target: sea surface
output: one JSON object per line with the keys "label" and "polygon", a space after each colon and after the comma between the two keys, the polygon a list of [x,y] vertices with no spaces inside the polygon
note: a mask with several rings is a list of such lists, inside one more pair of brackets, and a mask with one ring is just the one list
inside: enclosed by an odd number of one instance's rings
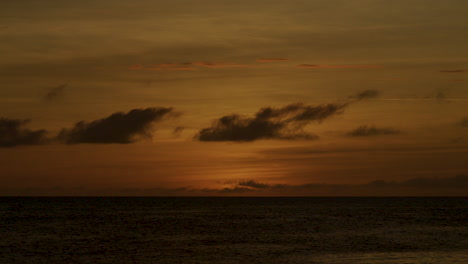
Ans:
{"label": "sea surface", "polygon": [[159,198],[22,198],[0,197],[0,264],[110,263],[114,264],[187,263],[324,263],[411,264],[415,263],[468,264],[468,198]]}

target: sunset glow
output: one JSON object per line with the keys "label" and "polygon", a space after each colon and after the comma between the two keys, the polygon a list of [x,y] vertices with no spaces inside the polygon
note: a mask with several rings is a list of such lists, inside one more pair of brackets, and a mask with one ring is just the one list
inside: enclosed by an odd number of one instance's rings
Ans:
{"label": "sunset glow", "polygon": [[468,33],[468,2],[459,0],[439,1],[278,1],[190,1],[108,0],[84,1],[41,1],[26,0],[0,2],[0,176],[0,195],[132,196],[468,196]]}

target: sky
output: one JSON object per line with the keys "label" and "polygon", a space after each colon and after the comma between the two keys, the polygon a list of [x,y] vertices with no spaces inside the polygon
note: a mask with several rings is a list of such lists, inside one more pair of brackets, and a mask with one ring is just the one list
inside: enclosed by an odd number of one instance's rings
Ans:
{"label": "sky", "polygon": [[235,0],[171,0],[85,0],[76,2],[56,0],[0,1],[0,195],[94,196],[468,196],[468,15],[468,2],[464,0],[431,1],[423,0]]}

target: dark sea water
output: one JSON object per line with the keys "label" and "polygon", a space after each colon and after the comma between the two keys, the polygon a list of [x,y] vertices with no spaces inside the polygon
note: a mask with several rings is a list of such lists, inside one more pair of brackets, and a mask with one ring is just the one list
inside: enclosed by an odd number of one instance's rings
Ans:
{"label": "dark sea water", "polygon": [[413,263],[468,264],[468,198],[10,198],[2,197],[0,201],[0,264],[59,263],[244,263],[389,263],[408,264]]}

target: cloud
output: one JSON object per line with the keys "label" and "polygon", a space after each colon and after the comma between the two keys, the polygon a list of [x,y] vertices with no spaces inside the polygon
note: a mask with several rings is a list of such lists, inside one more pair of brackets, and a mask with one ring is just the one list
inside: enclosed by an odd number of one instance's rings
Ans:
{"label": "cloud", "polygon": [[371,89],[367,89],[369,90],[364,90],[356,94],[349,97],[350,98],[358,100],[368,99],[372,99],[377,97],[380,96],[380,92],[377,90]]}
{"label": "cloud", "polygon": [[48,101],[52,101],[57,99],[63,95],[64,91],[67,86],[67,84],[64,84],[60,85],[51,89],[46,95],[45,93],[44,100]]}
{"label": "cloud", "polygon": [[200,130],[196,137],[199,141],[233,141],[242,142],[253,141],[263,139],[309,139],[317,139],[315,135],[303,132],[303,128],[308,124],[314,121],[320,122],[334,115],[341,114],[348,104],[329,104],[313,106],[300,103],[296,103],[277,108],[266,107],[261,109],[253,116],[247,116],[235,114],[224,116],[214,121],[211,127]]}
{"label": "cloud", "polygon": [[398,195],[402,196],[427,195],[450,195],[458,196],[468,189],[468,175],[456,175],[458,176],[443,178],[428,178],[420,177],[398,182],[378,180],[369,182],[364,184],[337,184],[311,183],[295,185],[287,184],[271,184],[263,183],[253,180],[235,182],[231,182],[232,187],[217,189],[203,189],[204,192],[231,194],[266,195],[281,195],[281,194],[297,196],[366,196],[393,196]]}
{"label": "cloud", "polygon": [[217,63],[205,61],[201,61],[203,62],[193,62],[190,64],[197,66],[213,68],[218,68],[235,67],[251,67],[251,65],[242,64],[230,63]]}
{"label": "cloud", "polygon": [[464,188],[468,191],[468,175],[456,175],[458,176],[447,178],[416,178],[405,181],[400,183],[396,182],[383,182],[384,184],[389,185],[398,185],[410,187],[427,188]]}
{"label": "cloud", "polygon": [[393,196],[402,196],[406,197],[411,196],[454,196],[463,197],[467,195],[468,185],[468,174],[462,174],[453,177],[437,178],[420,177],[401,181],[393,181],[377,180],[362,184],[333,184],[319,183],[293,184],[272,184],[262,183],[252,180],[233,182],[228,182],[229,187],[213,188],[202,188],[184,187],[168,188],[162,187],[105,189],[81,187],[25,188],[9,189],[7,188],[0,188],[1,195],[26,195],[30,196],[57,195],[61,196],[65,195],[96,196],[113,196],[117,195],[124,196],[299,196],[303,197],[344,196]]}
{"label": "cloud", "polygon": [[248,187],[256,189],[265,189],[270,187],[270,185],[268,184],[260,183],[253,180],[249,180],[247,181],[242,181],[238,182],[238,186],[243,187]]}
{"label": "cloud", "polygon": [[468,70],[441,70],[438,72],[445,73],[463,73],[468,72]]}
{"label": "cloud", "polygon": [[460,125],[463,127],[468,128],[468,117],[466,118],[465,118],[460,121]]}
{"label": "cloud", "polygon": [[12,147],[22,145],[37,145],[46,143],[49,140],[46,138],[47,130],[30,130],[23,127],[30,121],[28,120],[22,120],[12,119],[0,118],[0,147]]}
{"label": "cloud", "polygon": [[372,126],[362,125],[346,134],[349,136],[358,137],[367,137],[385,135],[391,135],[398,134],[402,133],[398,130],[393,128],[378,128],[374,126]]}
{"label": "cloud", "polygon": [[182,126],[177,126],[179,127],[174,128],[173,133],[174,136],[180,136],[182,132],[187,128]]}
{"label": "cloud", "polygon": [[363,65],[355,64],[337,65],[326,65],[308,64],[298,64],[300,65],[296,65],[296,67],[305,68],[381,68],[384,66],[378,65]]}
{"label": "cloud", "polygon": [[284,61],[288,61],[288,59],[284,58],[260,58],[255,61],[260,62],[275,62]]}
{"label": "cloud", "polygon": [[161,120],[166,117],[178,115],[172,108],[152,107],[154,108],[138,109],[133,109],[127,113],[117,112],[105,118],[89,122],[82,121],[75,124],[74,128],[68,129],[62,129],[58,136],[59,140],[68,144],[89,143],[119,143],[124,144],[131,143],[142,137],[151,137],[151,126],[152,124]]}

